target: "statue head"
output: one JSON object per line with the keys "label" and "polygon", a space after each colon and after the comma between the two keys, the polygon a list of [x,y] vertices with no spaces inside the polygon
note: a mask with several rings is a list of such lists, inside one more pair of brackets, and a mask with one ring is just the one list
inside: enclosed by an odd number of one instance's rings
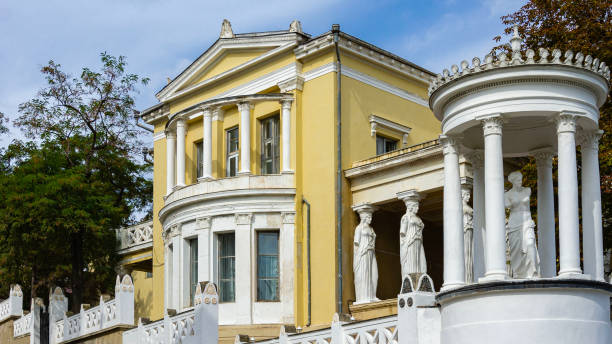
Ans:
{"label": "statue head", "polygon": [[464,189],[462,189],[461,192],[462,200],[467,203],[470,200],[471,194],[470,190]]}
{"label": "statue head", "polygon": [[368,225],[371,223],[372,219],[372,213],[368,212],[364,212],[360,213],[360,219],[362,224],[364,224]]}
{"label": "statue head", "polygon": [[407,212],[412,213],[410,214],[415,214],[418,212],[419,208],[419,202],[415,200],[410,200],[412,201],[407,201],[405,202],[407,210]]}
{"label": "statue head", "polygon": [[521,186],[522,184],[522,173],[519,171],[513,171],[515,172],[511,172],[508,176],[508,181],[514,185],[512,186]]}

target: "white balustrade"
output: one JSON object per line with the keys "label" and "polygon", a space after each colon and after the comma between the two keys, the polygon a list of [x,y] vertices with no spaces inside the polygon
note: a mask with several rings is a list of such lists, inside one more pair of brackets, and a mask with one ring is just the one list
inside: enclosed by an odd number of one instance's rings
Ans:
{"label": "white balustrade", "polygon": [[149,221],[128,227],[124,227],[117,230],[117,236],[120,243],[119,250],[122,251],[122,250],[139,249],[143,246],[152,246],[153,238],[153,221]]}
{"label": "white balustrade", "polygon": [[[61,343],[89,335],[90,334],[119,325],[134,325],[134,287],[131,279],[129,275],[125,275],[122,280],[117,276],[115,288],[115,299],[105,302],[101,296],[99,306],[88,309],[84,309],[82,305],[80,313],[66,318],[65,307],[65,298],[58,287],[52,295],[53,299],[50,304],[50,343],[55,344]],[[52,320],[58,316],[54,313],[54,308],[64,309],[63,319],[55,321]],[[61,307],[56,307],[54,303],[58,301],[62,303]]]}
{"label": "white balustrade", "polygon": [[123,333],[123,343],[146,344],[154,343],[159,344],[176,344],[181,343],[185,344],[208,343],[218,343],[218,298],[217,287],[212,283],[201,282],[197,285],[194,301],[194,308],[171,317],[167,315],[161,320],[147,324],[143,324],[139,321],[138,327]]}
{"label": "white balustrade", "polygon": [[31,333],[32,331],[33,321],[32,322],[33,316],[32,312],[27,314],[18,319],[14,321],[13,326],[13,333],[14,337],[18,337],[26,335]]}
{"label": "white balustrade", "polygon": [[10,286],[9,298],[0,302],[0,322],[8,319],[14,317],[19,317],[23,315],[23,309],[22,311],[23,301],[23,294],[21,288],[18,284]]}

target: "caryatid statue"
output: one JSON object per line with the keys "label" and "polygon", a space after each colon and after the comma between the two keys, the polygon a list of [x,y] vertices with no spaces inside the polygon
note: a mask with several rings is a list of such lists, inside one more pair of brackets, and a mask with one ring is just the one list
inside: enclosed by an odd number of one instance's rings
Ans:
{"label": "caryatid statue", "polygon": [[534,228],[535,224],[531,217],[530,208],[530,202],[531,188],[522,186],[522,174],[518,171],[514,171],[508,175],[508,181],[512,184],[512,188],[504,194],[505,207],[510,210],[510,214],[507,224],[507,237],[509,249],[510,263],[513,278],[532,278],[540,276],[539,257],[537,250]]}
{"label": "caryatid statue", "polygon": [[404,201],[407,209],[405,215],[402,215],[400,227],[400,253],[402,280],[410,273],[427,273],[427,267],[423,244],[423,234],[424,224],[417,214],[419,207],[420,196],[414,189],[409,191],[398,193],[398,198]]}
{"label": "caryatid statue", "polygon": [[462,196],[463,218],[464,244],[465,275],[465,281],[469,284],[473,283],[474,278],[473,261],[473,208],[469,204],[471,194],[470,189],[462,188],[461,194]]}
{"label": "caryatid statue", "polygon": [[360,223],[355,229],[353,245],[353,260],[354,282],[356,299],[355,304],[377,301],[376,295],[378,275],[377,263],[375,253],[375,245],[376,235],[373,229],[370,225],[375,207],[365,204],[352,207],[359,215],[360,219]]}

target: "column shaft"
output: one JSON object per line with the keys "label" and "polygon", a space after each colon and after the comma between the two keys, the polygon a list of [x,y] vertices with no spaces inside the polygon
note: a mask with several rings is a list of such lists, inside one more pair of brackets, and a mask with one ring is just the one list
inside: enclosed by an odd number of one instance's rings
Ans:
{"label": "column shaft", "polygon": [[166,195],[168,195],[172,192],[175,185],[175,174],[176,152],[176,133],[170,131],[166,133],[166,159],[167,167],[166,171],[167,187]]}
{"label": "column shaft", "polygon": [[281,120],[282,130],[281,134],[282,142],[282,172],[286,172],[291,171],[291,108],[292,100],[281,100],[282,114]]}
{"label": "column shaft", "polygon": [[240,125],[240,165],[239,174],[251,174],[250,167],[250,154],[251,150],[250,143],[250,118],[251,104],[244,102],[246,103],[239,103],[238,108],[241,116]]}
{"label": "column shaft", "polygon": [[483,119],[483,126],[485,153],[484,169],[486,213],[485,217],[486,235],[486,267],[485,278],[488,280],[500,280],[507,279],[506,258],[506,241],[504,191],[503,153],[502,144],[502,119],[498,116],[494,116]]}
{"label": "column shaft", "polygon": [[173,234],[172,241],[172,278],[170,294],[171,302],[171,308],[175,309],[179,312],[181,307],[180,303],[181,297],[181,266],[180,262],[181,250],[181,244],[180,246],[181,239],[179,234]]}
{"label": "column shaft", "polygon": [[545,278],[550,278],[556,276],[556,254],[555,231],[554,196],[552,173],[552,154],[549,152],[539,152],[535,154],[537,169],[537,220],[538,246],[540,258],[541,276]]}
{"label": "column shaft", "polygon": [[203,167],[202,179],[212,179],[212,114],[211,109],[204,109],[203,116]]}
{"label": "column shaft", "polygon": [[601,131],[587,132],[582,135],[581,145],[582,161],[582,208],[583,230],[583,253],[584,273],[589,275],[596,280],[604,281],[602,217],[600,179],[598,155],[599,145],[599,139],[601,135]]}
{"label": "column shaft", "polygon": [[176,125],[177,140],[176,157],[177,165],[176,169],[177,179],[177,186],[185,186],[185,144],[186,128],[186,124],[184,119],[178,119]]}
{"label": "column shaft", "polygon": [[581,274],[580,259],[579,236],[577,172],[575,138],[575,115],[560,114],[557,124],[558,152],[558,188],[559,210],[559,245],[560,267],[559,276],[564,277],[570,277],[575,274]]}
{"label": "column shaft", "polygon": [[459,167],[458,144],[456,139],[444,135],[440,137],[444,152],[444,189],[443,212],[444,219],[443,232],[444,265],[442,290],[447,290],[460,287],[465,285],[464,253],[463,232],[463,216],[460,179]]}
{"label": "column shaft", "polygon": [[473,152],[469,158],[472,164],[473,174],[473,223],[474,227],[473,238],[473,255],[474,281],[478,281],[479,278],[484,277],[485,271],[485,253],[484,249],[485,235],[485,195],[483,161],[484,158],[482,152]]}

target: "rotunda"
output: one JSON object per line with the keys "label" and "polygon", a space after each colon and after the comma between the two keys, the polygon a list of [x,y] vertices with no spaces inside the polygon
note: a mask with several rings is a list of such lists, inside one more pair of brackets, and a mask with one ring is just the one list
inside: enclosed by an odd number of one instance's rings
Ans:
{"label": "rotunda", "polygon": [[[441,306],[442,343],[611,343],[610,302],[612,286],[604,280],[601,200],[598,154],[598,141],[602,133],[598,127],[599,109],[606,100],[609,90],[610,68],[597,59],[579,52],[539,49],[538,56],[529,48],[524,56],[520,50],[522,41],[516,27],[511,41],[512,55],[486,56],[483,61],[475,57],[470,65],[466,60],[439,75],[430,88],[429,106],[442,124],[441,142],[444,148],[444,284],[436,299]],[[470,159],[473,169],[474,248],[473,252],[474,284],[466,284],[462,202],[458,160],[461,154]],[[519,184],[507,193],[504,188],[505,178],[504,158],[535,156],[537,164],[537,195],[531,195],[515,176],[511,182]],[[536,250],[531,264],[537,267],[527,276],[520,274],[510,251],[516,249],[519,255],[528,251],[529,244]],[[558,205],[554,196],[552,159],[556,154],[558,161]],[[529,196],[537,199],[537,224],[532,221],[529,211]],[[515,209],[511,199],[516,193],[526,206],[516,212],[521,216],[513,218]],[[576,148],[579,144],[581,153],[581,191],[579,195]],[[555,233],[555,207],[558,218],[558,239]],[[510,219],[506,220],[506,207],[511,207]],[[579,217],[579,203],[583,211]]]}

